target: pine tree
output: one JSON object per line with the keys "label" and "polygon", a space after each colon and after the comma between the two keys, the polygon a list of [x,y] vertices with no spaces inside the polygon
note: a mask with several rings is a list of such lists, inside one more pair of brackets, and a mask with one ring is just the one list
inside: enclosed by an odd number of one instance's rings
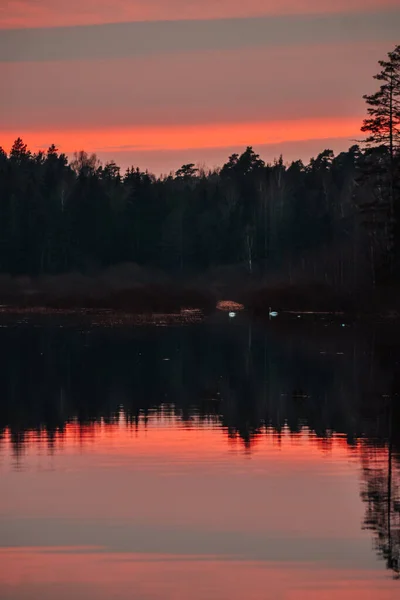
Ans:
{"label": "pine tree", "polygon": [[382,70],[374,78],[381,83],[379,90],[371,95],[365,95],[364,98],[368,106],[368,117],[364,120],[361,131],[369,134],[365,141],[369,148],[375,148],[381,157],[386,158],[384,166],[381,161],[375,166],[381,174],[381,184],[379,188],[379,194],[381,198],[379,205],[372,205],[363,207],[373,214],[373,221],[375,221],[375,214],[384,214],[386,235],[387,261],[392,278],[395,265],[395,258],[400,252],[397,244],[400,209],[398,194],[399,190],[396,187],[396,164],[400,148],[400,44],[393,51],[388,53],[388,60],[379,61]]}
{"label": "pine tree", "polygon": [[369,117],[364,120],[361,131],[371,134],[366,138],[366,143],[371,146],[384,146],[388,148],[390,165],[389,163],[390,207],[393,215],[395,198],[394,181],[394,166],[395,156],[400,147],[400,44],[393,51],[388,53],[388,61],[378,61],[382,69],[374,78],[382,83],[379,90],[375,93],[371,95],[365,95],[364,98],[369,107],[368,112]]}

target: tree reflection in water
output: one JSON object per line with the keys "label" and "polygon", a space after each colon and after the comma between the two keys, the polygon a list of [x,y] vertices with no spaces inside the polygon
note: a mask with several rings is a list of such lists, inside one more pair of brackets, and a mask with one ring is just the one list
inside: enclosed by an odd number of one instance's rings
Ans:
{"label": "tree reflection in water", "polygon": [[334,323],[283,326],[269,323],[265,325],[249,323],[242,315],[233,321],[219,317],[196,326],[159,328],[155,327],[108,329],[24,325],[0,328],[0,350],[2,358],[0,416],[0,439],[10,438],[16,458],[22,460],[26,445],[45,436],[50,452],[54,450],[69,424],[74,423],[87,435],[99,423],[112,425],[124,419],[127,426],[140,427],[150,418],[172,415],[185,423],[197,419],[218,424],[231,439],[241,439],[248,453],[260,436],[275,434],[277,441],[284,430],[296,433],[306,430],[314,433],[326,449],[334,434],[342,434],[360,459],[362,470],[361,497],[366,506],[363,527],[373,533],[377,551],[396,578],[400,576],[400,414],[398,396],[400,389],[397,367],[400,350],[394,328],[343,328]]}

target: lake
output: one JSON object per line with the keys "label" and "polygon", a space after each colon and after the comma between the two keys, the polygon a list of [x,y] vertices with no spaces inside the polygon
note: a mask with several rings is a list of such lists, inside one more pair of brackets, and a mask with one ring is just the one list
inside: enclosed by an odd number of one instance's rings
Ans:
{"label": "lake", "polygon": [[400,597],[400,463],[398,346],[392,328],[326,321],[310,323],[251,322],[243,313],[232,319],[220,313],[198,323],[165,326],[165,322],[139,326],[98,326],[51,318],[36,322],[21,318],[18,323],[5,322],[0,328],[0,477],[0,598],[4,600],[93,600],[125,599],[257,600],[392,599]]}

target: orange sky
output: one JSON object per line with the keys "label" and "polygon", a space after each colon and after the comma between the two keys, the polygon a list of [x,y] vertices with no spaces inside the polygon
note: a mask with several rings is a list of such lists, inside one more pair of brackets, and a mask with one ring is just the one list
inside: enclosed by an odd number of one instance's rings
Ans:
{"label": "orange sky", "polygon": [[[228,146],[236,146],[240,149],[248,145],[273,144],[290,141],[330,138],[335,137],[353,139],[358,137],[360,119],[353,117],[328,117],[324,118],[291,120],[287,121],[275,121],[235,123],[215,123],[198,125],[152,126],[100,129],[58,129],[29,131],[23,138],[30,148],[47,148],[53,141],[62,152],[71,153],[78,148],[90,151],[107,151],[111,153],[120,150],[140,150],[144,151],[216,148],[222,148]],[[5,148],[10,148],[15,138],[15,132],[11,133],[2,131],[0,137]]]}

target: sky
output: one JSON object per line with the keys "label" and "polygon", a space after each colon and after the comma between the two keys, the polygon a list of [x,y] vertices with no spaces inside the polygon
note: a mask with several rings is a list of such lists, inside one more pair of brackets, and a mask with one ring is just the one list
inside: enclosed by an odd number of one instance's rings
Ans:
{"label": "sky", "polygon": [[399,42],[400,8],[398,0],[279,0],[128,0],[0,0],[0,76],[4,92],[0,96],[0,145],[8,152],[16,136],[21,136],[32,150],[44,149],[53,143],[69,156],[81,149],[96,153],[103,162],[114,160],[124,168],[133,165],[160,174],[175,170],[187,162],[213,167],[224,163],[229,155],[251,145],[268,162],[281,155],[288,161],[300,158],[306,161],[328,147],[339,153],[361,138],[360,126],[365,113],[363,94],[374,92],[378,61]]}

